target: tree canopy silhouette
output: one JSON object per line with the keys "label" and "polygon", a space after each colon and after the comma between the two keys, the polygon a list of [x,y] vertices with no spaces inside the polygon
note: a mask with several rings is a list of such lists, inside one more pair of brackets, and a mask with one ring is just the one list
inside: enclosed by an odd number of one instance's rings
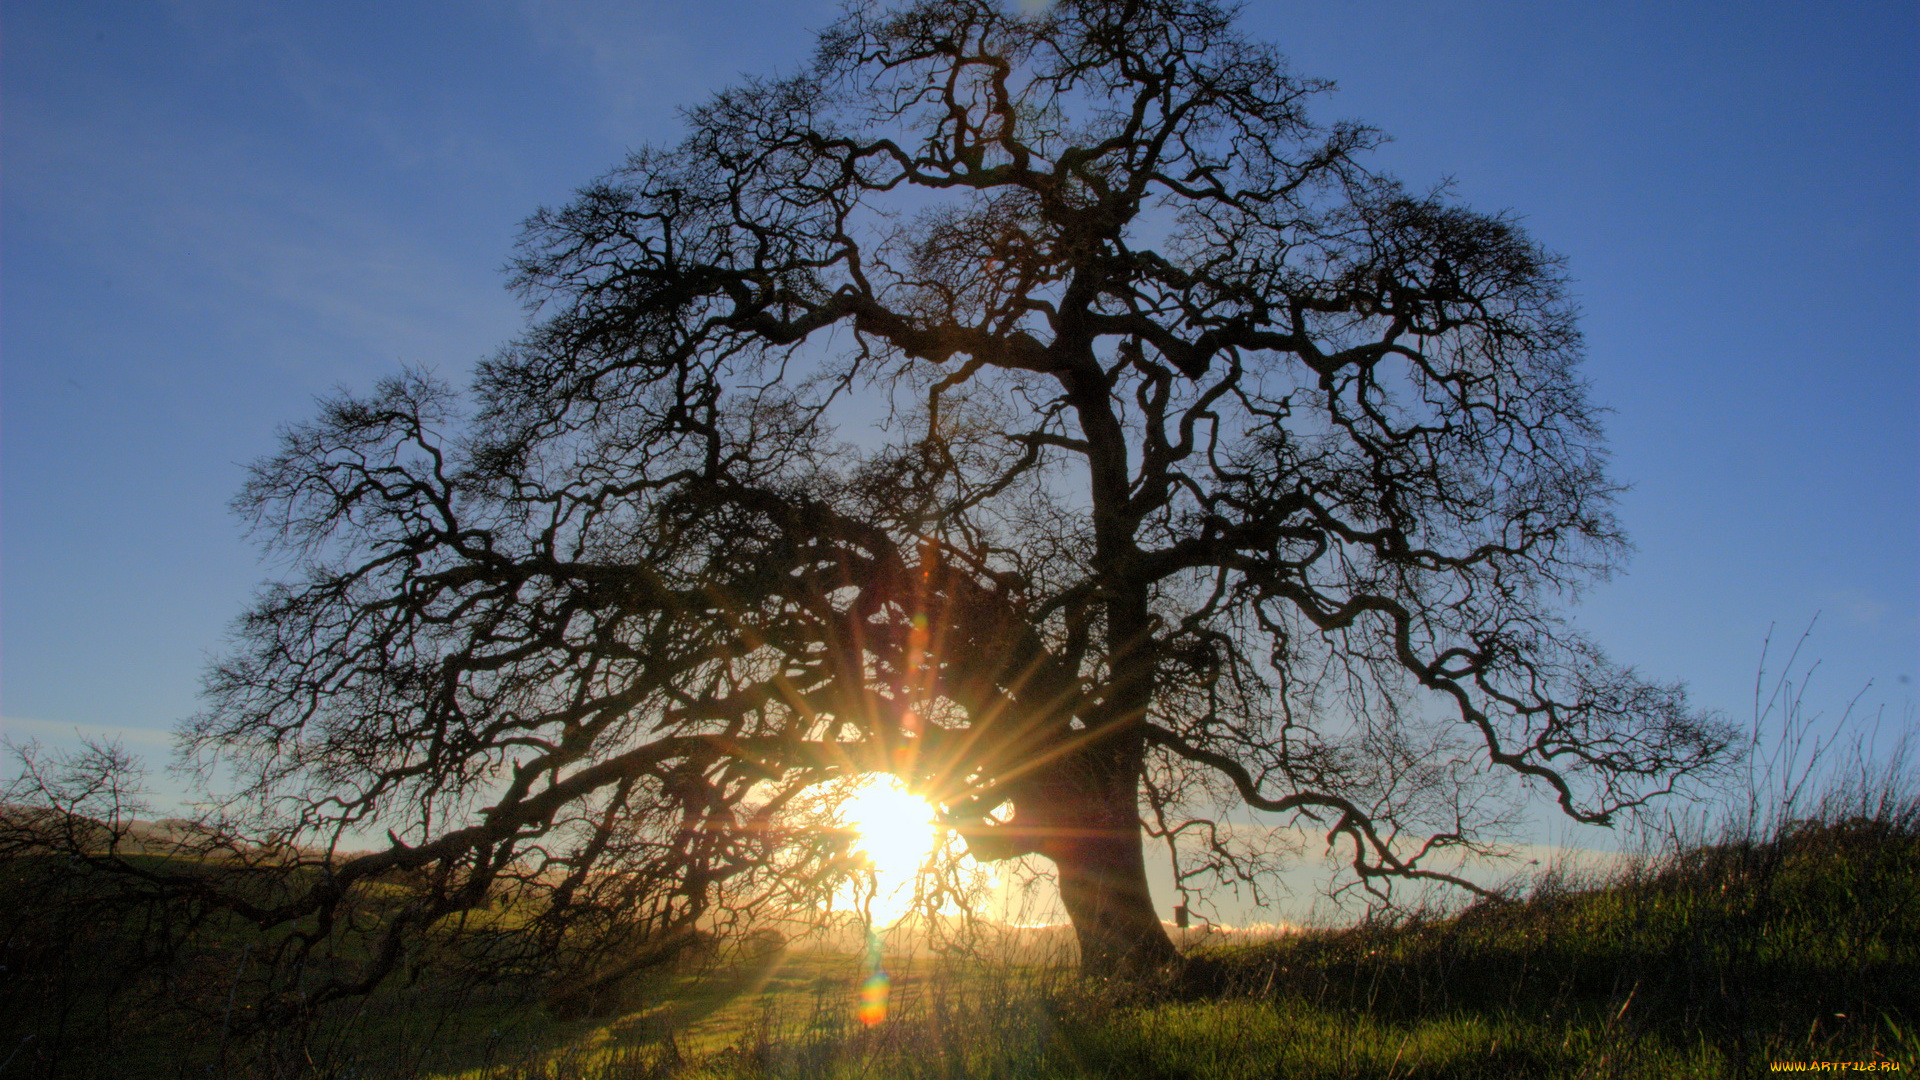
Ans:
{"label": "tree canopy silhouette", "polygon": [[743,897],[808,903],[845,867],[845,840],[796,826],[795,807],[849,775],[890,770],[929,796],[977,859],[1035,855],[1052,863],[1089,972],[1134,975],[1175,959],[1147,892],[1145,836],[1170,847],[1183,891],[1271,869],[1273,826],[1307,826],[1337,846],[1362,884],[1451,877],[1446,859],[1486,845],[1523,790],[1546,794],[1576,821],[1604,823],[1718,761],[1725,737],[1671,688],[1611,664],[1555,614],[1570,592],[1606,573],[1625,550],[1562,267],[1511,219],[1406,187],[1361,163],[1377,133],[1308,117],[1327,84],[1299,77],[1206,0],[1068,0],[1025,14],[982,0],[924,0],[895,8],[853,4],[799,75],[746,82],[689,111],[682,143],[648,150],[528,223],[512,279],[538,316],[460,395],[418,372],[330,402],[255,468],[238,505],[297,572],[254,604],[186,736],[289,839],[383,830],[391,842],[252,912],[263,921],[328,914],[361,884],[403,870],[426,885],[406,919],[420,928],[513,882],[552,912],[628,921],[634,943],[669,941]]}

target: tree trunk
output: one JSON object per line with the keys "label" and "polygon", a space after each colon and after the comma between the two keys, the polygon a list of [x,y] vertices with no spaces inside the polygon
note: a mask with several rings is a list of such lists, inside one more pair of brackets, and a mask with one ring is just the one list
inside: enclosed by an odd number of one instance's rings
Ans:
{"label": "tree trunk", "polygon": [[1182,962],[1154,908],[1148,886],[1138,808],[1139,751],[1106,739],[1104,746],[1079,748],[1022,780],[1012,799],[1013,819],[1003,823],[979,821],[959,827],[973,857],[990,862],[1035,853],[1055,863],[1060,894],[1077,936],[1083,972],[1094,976],[1142,979],[1166,974]]}
{"label": "tree trunk", "polygon": [[1132,822],[1132,830],[1075,837],[1052,857],[1058,870],[1061,896],[1077,935],[1083,972],[1094,976],[1139,979],[1168,971],[1180,960],[1153,906],[1147,883],[1138,822]]}
{"label": "tree trunk", "polygon": [[1056,864],[1061,898],[1077,934],[1083,972],[1094,976],[1138,979],[1168,972],[1180,959],[1154,908],[1147,880],[1138,812],[1138,755],[1110,745],[1076,757],[1050,784],[1044,812],[1050,826],[1039,852]]}

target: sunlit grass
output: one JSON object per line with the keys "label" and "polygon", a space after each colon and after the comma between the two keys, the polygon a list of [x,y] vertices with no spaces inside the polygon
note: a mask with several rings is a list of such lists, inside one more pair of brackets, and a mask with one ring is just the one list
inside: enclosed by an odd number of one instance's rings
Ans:
{"label": "sunlit grass", "polygon": [[1082,1077],[1302,1078],[1563,1076],[1708,1077],[1728,1075],[1726,1055],[1706,1043],[1675,1044],[1659,1038],[1621,1036],[1601,1019],[1575,1016],[1554,1025],[1519,1018],[1458,1015],[1398,1023],[1291,999],[1117,1004],[1098,990],[1063,977],[1004,979],[988,971],[929,982],[913,1006],[885,1028],[863,1028],[843,1013],[813,1011],[790,994],[765,996],[720,1043],[696,1030],[652,1041],[586,1038],[545,1056],[457,1075],[474,1080],[537,1078],[596,1080],[640,1076],[733,1078],[804,1077]]}
{"label": "sunlit grass", "polygon": [[[1750,1074],[1772,1060],[1899,1061],[1911,1072],[1920,1060],[1920,810],[1904,803],[1873,814],[1834,814],[1676,851],[1590,879],[1544,878],[1524,902],[1482,905],[1445,917],[1385,920],[1200,949],[1188,982],[1145,989],[1080,980],[1066,964],[1009,948],[938,952],[860,927],[839,952],[808,946],[737,948],[633,978],[607,1017],[566,1019],[545,1004],[537,977],[515,985],[449,985],[428,966],[330,1012],[295,1039],[286,1031],[229,1041],[224,1028],[257,977],[248,929],[228,922],[203,926],[192,948],[100,998],[113,949],[136,953],[151,926],[104,923],[87,930],[95,947],[37,975],[37,996],[7,998],[18,1015],[0,1017],[0,1055],[63,1036],[69,1063],[58,1075],[234,1078],[272,1073],[305,1080],[717,1078],[953,1077],[1698,1077]],[[59,863],[22,859],[0,876],[0,914],[46,912],[50,887],[82,897],[85,882],[60,878]],[[888,976],[884,1019],[861,993],[882,965]],[[111,1039],[82,1044],[79,1035],[111,1020]],[[14,935],[8,962],[34,963]],[[1026,940],[1006,928],[1001,946]]]}
{"label": "sunlit grass", "polygon": [[770,976],[688,1024],[660,1024],[649,1038],[630,1025],[473,1076],[579,1078],[627,1077],[1193,1077],[1715,1077],[1748,1073],[1772,1060],[1895,1060],[1916,1068],[1912,1018],[1920,1007],[1920,835],[1910,815],[1896,820],[1795,824],[1765,838],[1702,846],[1586,882],[1546,879],[1526,903],[1480,906],[1462,915],[1325,930],[1203,952],[1204,984],[1142,992],[1080,980],[1065,970],[957,959],[889,962],[894,985],[886,1023],[863,1026],[857,1014],[863,967],[858,958],[789,954]]}

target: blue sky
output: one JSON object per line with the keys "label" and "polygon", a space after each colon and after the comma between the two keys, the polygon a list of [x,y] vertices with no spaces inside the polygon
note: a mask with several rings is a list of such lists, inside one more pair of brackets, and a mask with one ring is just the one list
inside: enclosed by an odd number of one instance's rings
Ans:
{"label": "blue sky", "polygon": [[[616,163],[632,146],[676,138],[677,110],[741,74],[793,70],[836,8],[821,2],[617,3],[523,0],[295,5],[213,0],[6,0],[0,8],[0,731],[57,744],[76,730],[128,729],[128,745],[164,761],[164,730],[195,710],[199,672],[270,565],[261,562],[225,508],[249,461],[332,387],[365,387],[404,361],[457,378],[521,325],[500,273],[521,219]],[[1909,1],[1546,4],[1273,0],[1249,5],[1246,28],[1286,50],[1298,71],[1339,82],[1319,115],[1370,121],[1395,138],[1374,160],[1418,187],[1450,177],[1470,203],[1519,213],[1542,242],[1566,255],[1584,309],[1595,398],[1609,406],[1622,515],[1640,550],[1625,574],[1590,591],[1575,618],[1618,657],[1659,678],[1690,681],[1701,703],[1746,716],[1762,637],[1793,637],[1819,614],[1806,654],[1823,660],[1808,700],[1837,713],[1857,691],[1894,726],[1911,724],[1920,659],[1920,227],[1920,9]]]}

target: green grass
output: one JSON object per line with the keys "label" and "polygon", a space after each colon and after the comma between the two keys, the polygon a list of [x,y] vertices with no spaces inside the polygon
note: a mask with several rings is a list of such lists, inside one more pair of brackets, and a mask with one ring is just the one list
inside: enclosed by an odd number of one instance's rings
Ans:
{"label": "green grass", "polygon": [[617,1022],[591,1037],[513,1063],[456,1074],[498,1080],[610,1080],[617,1077],[808,1078],[903,1077],[923,1078],[1128,1077],[1259,1078],[1555,1076],[1723,1076],[1726,1057],[1706,1045],[1671,1045],[1572,1017],[1555,1025],[1463,1014],[1398,1023],[1287,997],[1116,1004],[1095,988],[1062,978],[1018,985],[984,975],[955,975],[878,1028],[865,1029],[853,1022],[843,983],[823,1003],[800,1001],[774,990],[712,1019],[720,1022],[644,1039]]}
{"label": "green grass", "polygon": [[1160,997],[1121,993],[1066,977],[967,965],[929,972],[885,1026],[863,1031],[850,1018],[854,970],[808,1004],[776,979],[711,1016],[723,1022],[683,1027],[673,1041],[609,1040],[493,1070],[498,1077],[1160,1077],[1713,1077],[1762,1073],[1771,1061],[1894,1061],[1920,1069],[1911,1020],[1920,1013],[1920,832],[1912,813],[1783,827],[1770,836],[1699,847],[1585,883],[1549,879],[1523,902],[1479,905],[1453,917],[1387,921],[1198,953],[1197,984]]}
{"label": "green grass", "polygon": [[1895,1061],[1920,1070],[1920,815],[1911,808],[1791,826],[1650,861],[1598,881],[1545,880],[1524,902],[1479,905],[1446,918],[1405,918],[1197,952],[1187,982],[1155,992],[1089,983],[1061,969],[957,957],[895,959],[891,1017],[872,1029],[854,1020],[862,958],[790,950],[655,973],[624,987],[621,1007],[609,1018],[561,1020],[542,1007],[538,980],[479,985],[442,979],[431,964],[364,999],[341,1004],[307,1030],[237,1037],[256,937],[233,923],[112,919],[89,882],[42,861],[0,866],[0,903],[10,980],[0,987],[0,1080],[16,1076],[414,1078],[609,1080],[613,1078],[1056,1077],[1707,1077],[1765,1073],[1769,1061]]}

